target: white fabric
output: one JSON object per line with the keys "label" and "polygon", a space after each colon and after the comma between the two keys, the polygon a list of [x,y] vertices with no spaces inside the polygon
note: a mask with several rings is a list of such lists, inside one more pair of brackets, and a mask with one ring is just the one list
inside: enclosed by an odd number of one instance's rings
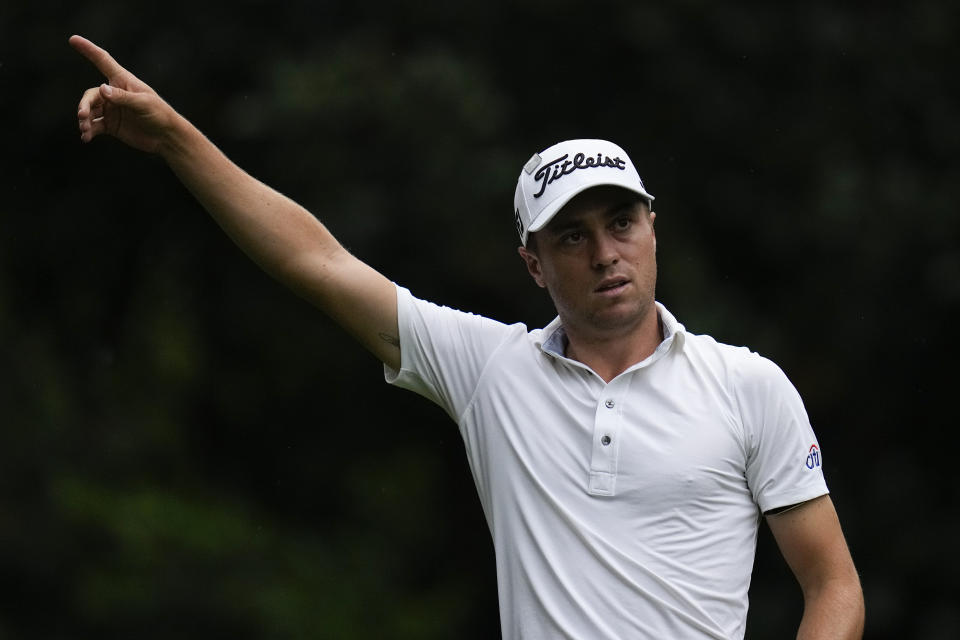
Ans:
{"label": "white fabric", "polygon": [[818,455],[811,469],[807,463],[816,440],[798,393],[777,366],[749,350],[719,344],[709,337],[690,334],[658,303],[666,338],[656,352],[607,384],[587,367],[563,356],[564,335],[557,319],[543,330],[530,330],[423,302],[398,286],[402,369],[384,369],[388,382],[417,392],[443,407],[458,424],[495,547],[502,629],[505,640],[664,638],[743,638],[760,512],[814,498],[827,492]]}

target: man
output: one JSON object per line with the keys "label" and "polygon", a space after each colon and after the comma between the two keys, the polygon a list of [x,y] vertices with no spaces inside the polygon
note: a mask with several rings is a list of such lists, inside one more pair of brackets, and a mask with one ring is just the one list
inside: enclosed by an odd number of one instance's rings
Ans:
{"label": "man", "polygon": [[325,311],[384,363],[387,381],[420,393],[443,407],[458,424],[495,546],[503,636],[510,639],[743,638],[748,588],[761,512],[802,589],[805,607],[797,638],[860,638],[864,606],[859,582],[822,475],[818,445],[797,392],[775,364],[751,352],[691,334],[654,298],[656,271],[653,200],[624,150],[600,139],[565,141],[534,155],[519,174],[514,211],[521,242],[519,252],[535,282],[551,295],[559,317],[544,329],[530,331],[421,301],[348,253],[308,211],[244,173],[149,88],[92,43],[75,35],[69,42],[106,76],[108,83],[85,91],[77,113],[83,142],[107,133],[139,149],[159,154],[235,242],[263,268]]}

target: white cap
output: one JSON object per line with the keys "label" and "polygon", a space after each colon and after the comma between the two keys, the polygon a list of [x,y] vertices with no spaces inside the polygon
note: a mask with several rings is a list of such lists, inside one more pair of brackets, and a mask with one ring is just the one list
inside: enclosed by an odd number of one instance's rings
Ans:
{"label": "white cap", "polygon": [[604,185],[617,186],[633,191],[645,198],[651,206],[654,197],[647,192],[635,167],[622,148],[610,142],[596,139],[580,139],[560,142],[533,156],[524,166],[519,177],[515,195],[515,218],[522,245],[526,246],[529,234],[545,227],[556,213],[576,195],[591,187]]}

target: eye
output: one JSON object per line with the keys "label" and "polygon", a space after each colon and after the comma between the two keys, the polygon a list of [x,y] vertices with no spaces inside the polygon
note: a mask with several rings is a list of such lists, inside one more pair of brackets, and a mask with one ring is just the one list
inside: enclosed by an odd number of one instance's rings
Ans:
{"label": "eye", "polygon": [[629,229],[632,225],[633,221],[630,217],[626,216],[622,216],[615,219],[612,226],[617,231],[625,231]]}
{"label": "eye", "polygon": [[578,243],[582,240],[583,234],[579,231],[572,231],[565,234],[561,237],[561,243],[569,245]]}

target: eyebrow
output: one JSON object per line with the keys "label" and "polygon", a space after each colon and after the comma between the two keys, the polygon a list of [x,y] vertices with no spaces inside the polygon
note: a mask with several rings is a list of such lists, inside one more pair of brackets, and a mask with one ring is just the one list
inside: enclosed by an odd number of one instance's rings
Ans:
{"label": "eyebrow", "polygon": [[[560,235],[581,226],[581,217],[577,217],[571,218],[570,217],[560,220],[555,220],[544,229],[554,235]],[[638,198],[637,200],[625,200],[608,208],[603,214],[606,220],[611,220],[626,212],[631,212],[642,203]]]}
{"label": "eyebrow", "polygon": [[544,231],[548,231],[553,235],[560,235],[570,230],[575,229],[581,226],[581,218],[568,218],[561,221],[557,221],[544,228]]}
{"label": "eyebrow", "polygon": [[626,211],[631,211],[638,208],[642,201],[638,199],[636,200],[628,200],[612,207],[605,213],[606,217],[611,218],[617,216]]}

